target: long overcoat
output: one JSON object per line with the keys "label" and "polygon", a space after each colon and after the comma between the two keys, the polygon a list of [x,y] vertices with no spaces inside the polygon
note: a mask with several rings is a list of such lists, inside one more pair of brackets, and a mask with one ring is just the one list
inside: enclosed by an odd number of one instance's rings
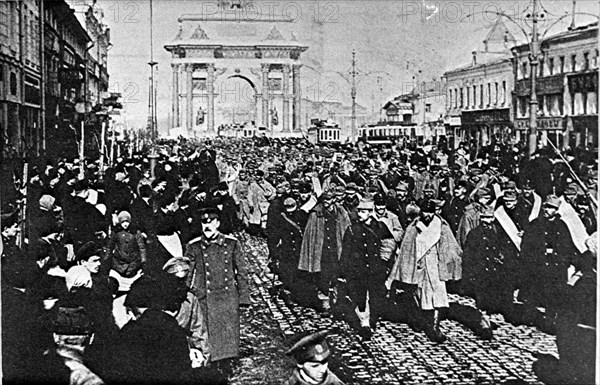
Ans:
{"label": "long overcoat", "polygon": [[[324,213],[325,208],[321,204],[316,206],[310,214],[307,225],[305,229],[301,250],[300,259],[298,269],[312,273],[321,272],[321,259],[323,248],[325,222]],[[336,234],[338,257],[338,261],[342,251],[342,242],[345,231],[350,225],[350,220],[345,209],[334,203],[334,209],[337,216],[336,223]]]}
{"label": "long overcoat", "polygon": [[237,239],[228,235],[219,234],[216,240],[211,243],[203,236],[190,241],[187,246],[185,256],[191,260],[191,267],[188,279],[188,285],[200,302],[203,312],[207,316],[208,343],[211,348],[211,360],[216,361],[237,356],[239,351],[240,327],[240,305],[250,305],[250,296],[248,282],[248,275],[241,245]]}
{"label": "long overcoat", "polygon": [[[441,233],[437,246],[439,255],[438,259],[439,279],[443,281],[460,280],[462,276],[462,250],[455,238],[447,222],[440,218],[442,222]],[[399,252],[398,256],[389,276],[388,281],[396,280],[405,283],[415,285],[419,283],[416,278],[417,264],[417,248],[416,239],[419,231],[417,225],[418,219],[412,222],[407,228]]]}

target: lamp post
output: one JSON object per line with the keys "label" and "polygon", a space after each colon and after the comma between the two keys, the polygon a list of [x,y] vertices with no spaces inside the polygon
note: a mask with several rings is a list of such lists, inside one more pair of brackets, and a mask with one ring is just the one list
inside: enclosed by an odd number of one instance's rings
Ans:
{"label": "lamp post", "polygon": [[155,80],[154,76],[155,72],[155,67],[158,63],[154,61],[153,56],[153,1],[150,0],[150,60],[148,63],[151,71],[150,78],[149,96],[150,100],[150,130],[152,146],[151,147],[151,154],[148,156],[150,160],[150,166],[152,178],[155,178],[155,169],[158,157],[156,147],[156,142],[158,135],[156,121],[156,99]]}

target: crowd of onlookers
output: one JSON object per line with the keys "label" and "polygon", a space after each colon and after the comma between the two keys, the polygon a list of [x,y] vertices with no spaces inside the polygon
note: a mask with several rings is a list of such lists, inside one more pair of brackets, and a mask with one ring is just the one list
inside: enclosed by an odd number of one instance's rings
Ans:
{"label": "crowd of onlookers", "polygon": [[[281,283],[272,294],[352,323],[363,338],[370,338],[380,318],[408,323],[441,344],[445,338],[438,324],[443,317],[453,317],[470,326],[478,337],[492,340],[494,326],[488,315],[500,312],[509,322],[535,325],[557,335],[562,379],[586,383],[594,372],[597,203],[597,154],[583,149],[568,150],[560,155],[544,148],[526,159],[520,147],[496,143],[478,150],[463,144],[455,151],[428,145],[405,149],[396,146],[312,145],[302,139],[216,139],[201,142],[167,141],[159,144],[156,158],[148,151],[117,159],[109,168],[99,169],[97,160],[59,159],[35,164],[25,181],[17,181],[15,194],[22,197],[22,203],[2,212],[2,280],[3,370],[6,381],[46,381],[83,384],[133,382],[169,382],[226,383],[239,352],[240,314],[251,303],[241,233],[265,238],[269,252],[269,267]],[[450,292],[474,297],[478,308],[459,311],[447,300]]]}

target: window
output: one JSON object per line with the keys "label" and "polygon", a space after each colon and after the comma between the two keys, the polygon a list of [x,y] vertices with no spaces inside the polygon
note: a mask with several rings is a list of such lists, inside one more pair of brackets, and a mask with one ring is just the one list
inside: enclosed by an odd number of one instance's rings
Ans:
{"label": "window", "polygon": [[583,55],[584,59],[583,65],[583,69],[584,71],[589,69],[590,68],[589,57],[589,52],[585,52]]}
{"label": "window", "polygon": [[488,83],[487,98],[487,106],[490,106],[491,104],[492,97],[491,94],[491,83]]}
{"label": "window", "polygon": [[522,76],[523,78],[527,78],[528,76],[528,64],[527,62],[523,62],[522,65]]}
{"label": "window", "polygon": [[431,107],[433,106],[429,103],[427,103],[425,107],[425,112],[431,112]]}
{"label": "window", "polygon": [[528,106],[529,101],[527,97],[519,97],[518,101],[519,109],[519,113],[520,117],[526,117],[528,114]]}
{"label": "window", "polygon": [[464,94],[462,86],[460,89],[460,108],[463,108],[464,106]]}
{"label": "window", "polygon": [[506,93],[506,81],[503,81],[502,84],[502,105],[505,105],[507,100]]}
{"label": "window", "polygon": [[554,58],[549,58],[548,67],[550,76],[554,74]]}
{"label": "window", "polygon": [[495,96],[494,100],[495,100],[494,104],[497,105],[499,100],[498,92],[499,90],[499,86],[498,82],[495,82]]}
{"label": "window", "polygon": [[16,96],[17,94],[17,78],[15,73],[11,71],[10,76],[10,80],[9,84],[10,90],[11,95]]}
{"label": "window", "polygon": [[468,108],[470,105],[470,87],[466,87],[466,107]]}
{"label": "window", "polygon": [[542,57],[539,62],[539,77],[543,77],[544,75],[544,69],[545,61],[543,57]]}
{"label": "window", "polygon": [[560,56],[559,58],[560,64],[560,73],[564,73],[565,71],[565,58],[564,56]]}
{"label": "window", "polygon": [[572,55],[571,58],[571,72],[576,72],[577,61],[577,57],[576,55]]}
{"label": "window", "polygon": [[481,108],[484,106],[484,84],[480,85],[480,104],[479,104]]}
{"label": "window", "polygon": [[474,108],[477,107],[477,86],[474,85],[473,88],[473,106]]}
{"label": "window", "polygon": [[458,87],[456,90],[455,88],[454,95],[454,107],[457,108],[458,108],[458,98],[459,100],[458,91],[459,93]]}

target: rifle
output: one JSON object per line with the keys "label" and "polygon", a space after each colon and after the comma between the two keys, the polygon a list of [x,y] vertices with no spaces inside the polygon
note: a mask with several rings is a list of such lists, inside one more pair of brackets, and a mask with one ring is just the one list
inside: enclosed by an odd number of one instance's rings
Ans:
{"label": "rifle", "polygon": [[598,207],[598,203],[597,199],[589,190],[585,184],[581,180],[572,168],[568,161],[564,157],[558,149],[548,137],[548,141],[556,152],[567,166],[571,174],[586,193],[592,203],[597,207]]}

